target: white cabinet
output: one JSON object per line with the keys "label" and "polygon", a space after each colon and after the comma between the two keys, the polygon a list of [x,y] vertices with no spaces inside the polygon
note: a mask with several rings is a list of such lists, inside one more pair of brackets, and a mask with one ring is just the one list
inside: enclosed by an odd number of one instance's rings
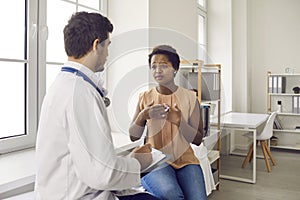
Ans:
{"label": "white cabinet", "polygon": [[280,74],[273,74],[270,72],[268,72],[268,89],[268,94],[267,92],[268,100],[268,112],[278,111],[276,119],[278,120],[278,124],[275,123],[273,131],[273,135],[278,139],[271,141],[271,147],[275,148],[288,149],[300,150],[300,95],[297,91],[297,87],[300,87],[300,74],[286,74],[288,73]]}

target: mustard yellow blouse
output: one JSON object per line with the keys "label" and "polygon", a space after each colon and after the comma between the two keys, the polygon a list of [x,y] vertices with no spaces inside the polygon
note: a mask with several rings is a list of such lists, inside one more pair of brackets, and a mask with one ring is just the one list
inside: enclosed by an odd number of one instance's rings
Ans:
{"label": "mustard yellow blouse", "polygon": [[[177,169],[181,168],[189,164],[199,164],[199,160],[195,156],[193,151],[190,145],[179,131],[179,127],[165,119],[151,119],[147,121],[147,135],[146,139],[147,143],[149,143],[155,148],[172,157],[168,162],[170,165]],[[178,87],[178,89],[173,93],[169,95],[164,95],[157,92],[156,88],[153,88],[148,91],[141,93],[139,97],[139,105],[141,110],[151,103],[152,99],[154,102],[154,104],[161,104],[165,103],[172,107],[174,107],[175,102],[181,111],[182,116],[188,123],[194,109],[195,103],[197,100],[195,92],[186,89],[182,87]]]}

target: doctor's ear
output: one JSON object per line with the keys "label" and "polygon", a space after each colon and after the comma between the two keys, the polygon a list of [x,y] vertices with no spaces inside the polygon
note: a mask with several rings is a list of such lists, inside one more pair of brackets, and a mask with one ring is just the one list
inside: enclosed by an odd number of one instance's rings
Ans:
{"label": "doctor's ear", "polygon": [[96,50],[97,49],[97,45],[101,42],[100,41],[99,39],[95,39],[93,42],[93,50]]}
{"label": "doctor's ear", "polygon": [[93,44],[93,48],[97,49],[97,45],[100,44],[102,48],[103,47],[105,46],[105,41],[102,41],[101,43],[100,38],[98,38],[94,40]]}

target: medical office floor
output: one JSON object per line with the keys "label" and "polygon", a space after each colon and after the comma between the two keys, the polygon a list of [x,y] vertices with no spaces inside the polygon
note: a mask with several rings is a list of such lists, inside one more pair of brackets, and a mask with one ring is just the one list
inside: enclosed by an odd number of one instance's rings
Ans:
{"label": "medical office floor", "polygon": [[[256,184],[245,183],[236,181],[221,179],[220,190],[213,191],[213,193],[209,196],[209,200],[257,200],[280,200],[284,199],[291,200],[300,200],[300,151],[277,150],[273,149],[271,151],[276,162],[276,166],[271,166],[272,171],[268,174],[264,159],[257,159],[257,165]],[[240,156],[235,156],[229,159],[224,157],[221,160],[221,165],[227,174],[231,172],[237,174],[244,170],[249,172],[252,168],[252,163],[247,165],[245,169],[241,169],[241,165],[243,161],[244,157]]]}

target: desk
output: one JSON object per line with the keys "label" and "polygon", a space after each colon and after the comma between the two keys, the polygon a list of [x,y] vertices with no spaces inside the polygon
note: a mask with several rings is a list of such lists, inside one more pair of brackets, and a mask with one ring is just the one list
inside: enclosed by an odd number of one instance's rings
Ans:
{"label": "desk", "polygon": [[[230,112],[222,116],[221,117],[221,129],[236,130],[242,131],[253,132],[253,166],[252,179],[248,179],[239,177],[224,175],[221,174],[220,177],[223,178],[227,179],[240,181],[250,183],[256,183],[256,140],[257,128],[261,125],[267,120],[269,115],[265,114],[248,113]],[[211,119],[212,125],[216,125],[217,123],[217,119]]]}

